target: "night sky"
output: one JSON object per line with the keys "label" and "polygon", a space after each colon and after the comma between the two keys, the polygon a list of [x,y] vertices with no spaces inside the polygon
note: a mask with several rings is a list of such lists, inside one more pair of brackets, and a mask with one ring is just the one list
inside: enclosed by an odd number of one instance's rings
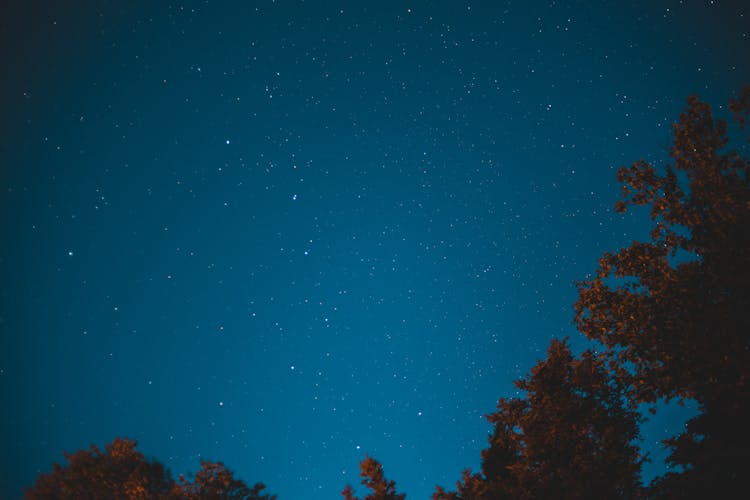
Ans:
{"label": "night sky", "polygon": [[[720,107],[750,78],[750,10],[742,1],[542,2],[332,2],[268,0],[253,2],[71,2],[4,2],[0,15],[0,425],[0,492],[12,497],[68,452],[126,435],[175,474],[197,470],[201,459],[221,460],[246,482],[262,481],[282,499],[335,499],[347,482],[358,484],[359,460],[372,454],[410,498],[427,498],[438,483],[451,488],[464,467],[477,468],[497,399],[518,394],[511,383],[543,357],[550,338],[569,336],[577,351],[588,345],[572,324],[575,282],[595,270],[599,254],[648,237],[645,214],[619,215],[611,209],[619,194],[615,169],[640,158],[662,163],[671,143],[671,128],[690,93]],[[655,457],[645,477],[665,471],[657,442],[679,430],[682,414],[669,409],[646,424],[643,446]]]}

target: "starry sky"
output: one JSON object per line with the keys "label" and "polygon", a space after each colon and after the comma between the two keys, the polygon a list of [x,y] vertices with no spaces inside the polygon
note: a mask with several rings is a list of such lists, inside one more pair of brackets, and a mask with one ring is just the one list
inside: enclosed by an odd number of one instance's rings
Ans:
{"label": "starry sky", "polygon": [[[262,481],[283,499],[334,499],[347,482],[358,484],[358,462],[370,453],[410,498],[427,498],[438,483],[451,488],[465,466],[477,469],[497,398],[517,395],[512,383],[542,358],[550,338],[569,336],[576,350],[588,345],[572,324],[575,282],[594,270],[599,254],[647,237],[645,214],[616,215],[616,167],[640,158],[663,162],[671,142],[671,128],[690,93],[720,106],[749,79],[750,9],[740,1],[355,2],[270,0],[241,2],[25,2],[4,2],[0,16],[0,376],[2,456],[0,490],[11,497],[68,452],[124,436],[137,439],[142,452],[165,463],[176,474],[198,469],[200,459],[222,460],[246,482]],[[645,426],[643,446],[655,457],[645,477],[664,472],[658,441],[678,430],[683,413],[668,407]]]}

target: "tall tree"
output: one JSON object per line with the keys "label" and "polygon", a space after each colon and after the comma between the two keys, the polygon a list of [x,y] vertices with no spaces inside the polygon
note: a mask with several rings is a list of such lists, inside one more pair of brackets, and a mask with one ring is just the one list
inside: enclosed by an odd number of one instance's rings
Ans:
{"label": "tall tree", "polygon": [[[361,483],[372,491],[362,500],[404,500],[406,495],[397,493],[395,482],[386,478],[383,471],[382,465],[375,459],[371,457],[366,457],[360,464],[360,474],[362,478]],[[342,494],[345,500],[358,500],[351,486],[347,485]]]}
{"label": "tall tree", "polygon": [[574,357],[566,341],[553,340],[544,359],[533,368],[529,376],[514,383],[527,395],[517,398],[501,399],[498,404],[498,411],[487,417],[494,426],[489,448],[482,452],[482,473],[475,475],[466,470],[454,493],[439,488],[433,496],[434,500],[525,498],[632,498],[640,493],[639,478],[641,458],[634,442],[638,436],[639,415],[626,399],[626,389],[609,370],[605,359],[591,351],[584,352],[579,359]]}
{"label": "tall tree", "polygon": [[[649,242],[636,242],[620,251],[602,255],[595,275],[579,284],[579,298],[575,305],[577,326],[586,336],[605,345],[609,357],[629,379],[633,396],[640,402],[653,402],[662,397],[694,398],[698,404],[700,414],[689,422],[685,433],[667,442],[672,449],[670,461],[686,470],[683,474],[672,473],[658,481],[653,494],[683,497],[721,496],[735,488],[748,463],[750,407],[750,173],[749,161],[728,146],[727,122],[714,119],[709,105],[692,96],[674,129],[674,143],[670,155],[674,163],[659,170],[642,160],[619,170],[618,177],[623,184],[623,198],[615,207],[623,213],[630,206],[649,206],[653,224]],[[742,127],[750,109],[750,87],[745,88],[739,98],[729,104]]]}

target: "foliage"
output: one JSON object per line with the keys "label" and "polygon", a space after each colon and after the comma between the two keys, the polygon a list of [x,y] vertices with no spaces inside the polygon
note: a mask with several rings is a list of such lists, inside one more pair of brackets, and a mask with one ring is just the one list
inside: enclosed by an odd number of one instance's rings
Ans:
{"label": "foliage", "polygon": [[[360,464],[360,474],[363,478],[361,483],[373,492],[365,496],[363,500],[404,500],[406,495],[397,493],[395,482],[386,478],[383,471],[382,465],[375,459],[371,457],[366,457]],[[345,500],[357,500],[352,487],[349,484],[341,493]]]}
{"label": "foliage", "polygon": [[137,443],[132,440],[119,438],[106,445],[104,452],[95,446],[69,454],[65,454],[68,463],[65,467],[55,463],[52,473],[40,475],[34,485],[26,491],[25,496],[28,500],[55,499],[167,499],[172,500],[205,498],[211,499],[272,500],[276,497],[262,494],[263,484],[257,484],[250,489],[241,480],[237,480],[221,463],[203,462],[201,471],[195,474],[195,481],[188,481],[181,475],[179,484],[175,483],[167,469],[160,462],[147,460],[142,453],[136,450]]}
{"label": "foliage", "polygon": [[546,359],[538,363],[527,377],[516,382],[516,386],[527,393],[525,397],[501,399],[498,404],[498,411],[488,417],[494,428],[489,448],[482,452],[482,474],[465,471],[455,493],[439,488],[433,496],[434,500],[465,499],[537,498],[630,498],[639,494],[639,475],[641,460],[637,447],[633,443],[638,436],[639,413],[626,400],[626,389],[610,372],[603,357],[587,350],[579,359],[574,357],[566,341],[553,340],[549,347]]}
{"label": "foliage", "polygon": [[[692,96],[674,128],[674,145],[670,154],[674,164],[666,166],[662,173],[643,160],[620,170],[618,176],[623,185],[623,199],[615,207],[623,213],[630,206],[648,205],[653,223],[649,242],[634,242],[630,247],[602,255],[595,276],[579,284],[579,298],[575,305],[577,327],[589,338],[601,342],[621,375],[628,378],[634,399],[641,402],[653,402],[662,397],[695,398],[701,414],[689,422],[685,433],[667,442],[672,449],[671,464],[685,467],[685,473],[671,473],[655,484],[654,495],[702,497],[730,491],[745,467],[750,435],[746,424],[750,419],[750,180],[750,163],[728,147],[727,122],[713,118],[710,106]],[[750,86],[730,106],[741,127],[750,109]]]}
{"label": "foliage", "polygon": [[274,500],[275,496],[261,493],[266,487],[261,483],[256,483],[251,489],[243,481],[234,478],[232,472],[225,467],[223,463],[217,462],[201,461],[201,470],[196,473],[193,481],[188,481],[184,476],[180,476],[179,484],[176,488],[178,498],[187,500],[212,499]]}
{"label": "foliage", "polygon": [[161,463],[145,459],[143,454],[136,450],[136,442],[125,439],[116,439],[111,443],[107,444],[104,451],[92,445],[88,450],[81,450],[71,454],[65,454],[68,463],[66,467],[55,463],[52,473],[40,475],[35,485],[26,492],[26,499],[47,499],[126,498],[141,499],[166,497],[172,490],[173,482],[168,472]]}
{"label": "foliage", "polygon": [[[507,497],[506,493],[502,491],[501,486],[495,481],[486,480],[481,474],[472,473],[470,469],[465,469],[462,473],[462,479],[456,483],[457,489],[455,492],[447,491],[441,486],[437,486],[435,492],[432,496],[432,500],[478,500],[492,498],[500,500]],[[494,483],[491,487],[490,483]]]}

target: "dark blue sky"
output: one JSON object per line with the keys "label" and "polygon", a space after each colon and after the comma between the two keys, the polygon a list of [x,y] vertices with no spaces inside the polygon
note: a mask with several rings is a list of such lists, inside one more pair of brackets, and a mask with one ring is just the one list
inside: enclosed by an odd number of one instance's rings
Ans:
{"label": "dark blue sky", "polygon": [[[542,357],[550,338],[570,335],[577,349],[587,345],[571,324],[576,281],[595,269],[598,256],[647,235],[643,214],[620,216],[611,209],[619,193],[615,168],[640,158],[663,162],[671,142],[671,128],[689,93],[721,105],[749,79],[750,9],[741,2],[708,1],[620,2],[277,2],[85,2],[85,6],[63,7],[61,2],[7,2],[0,13],[0,127],[0,375],[3,496],[13,495],[61,458],[61,453],[127,436],[137,439],[143,452],[165,462],[175,474],[198,469],[200,458],[222,460],[247,482],[262,481],[283,499],[333,499],[347,482],[358,483],[358,462],[369,452],[411,498],[427,498],[437,483],[451,487],[464,467],[477,467],[489,427],[484,418],[499,397],[515,395],[512,383]],[[658,457],[654,443],[674,431],[678,421],[665,412],[647,425],[644,446]],[[657,460],[646,475],[664,470]]]}

